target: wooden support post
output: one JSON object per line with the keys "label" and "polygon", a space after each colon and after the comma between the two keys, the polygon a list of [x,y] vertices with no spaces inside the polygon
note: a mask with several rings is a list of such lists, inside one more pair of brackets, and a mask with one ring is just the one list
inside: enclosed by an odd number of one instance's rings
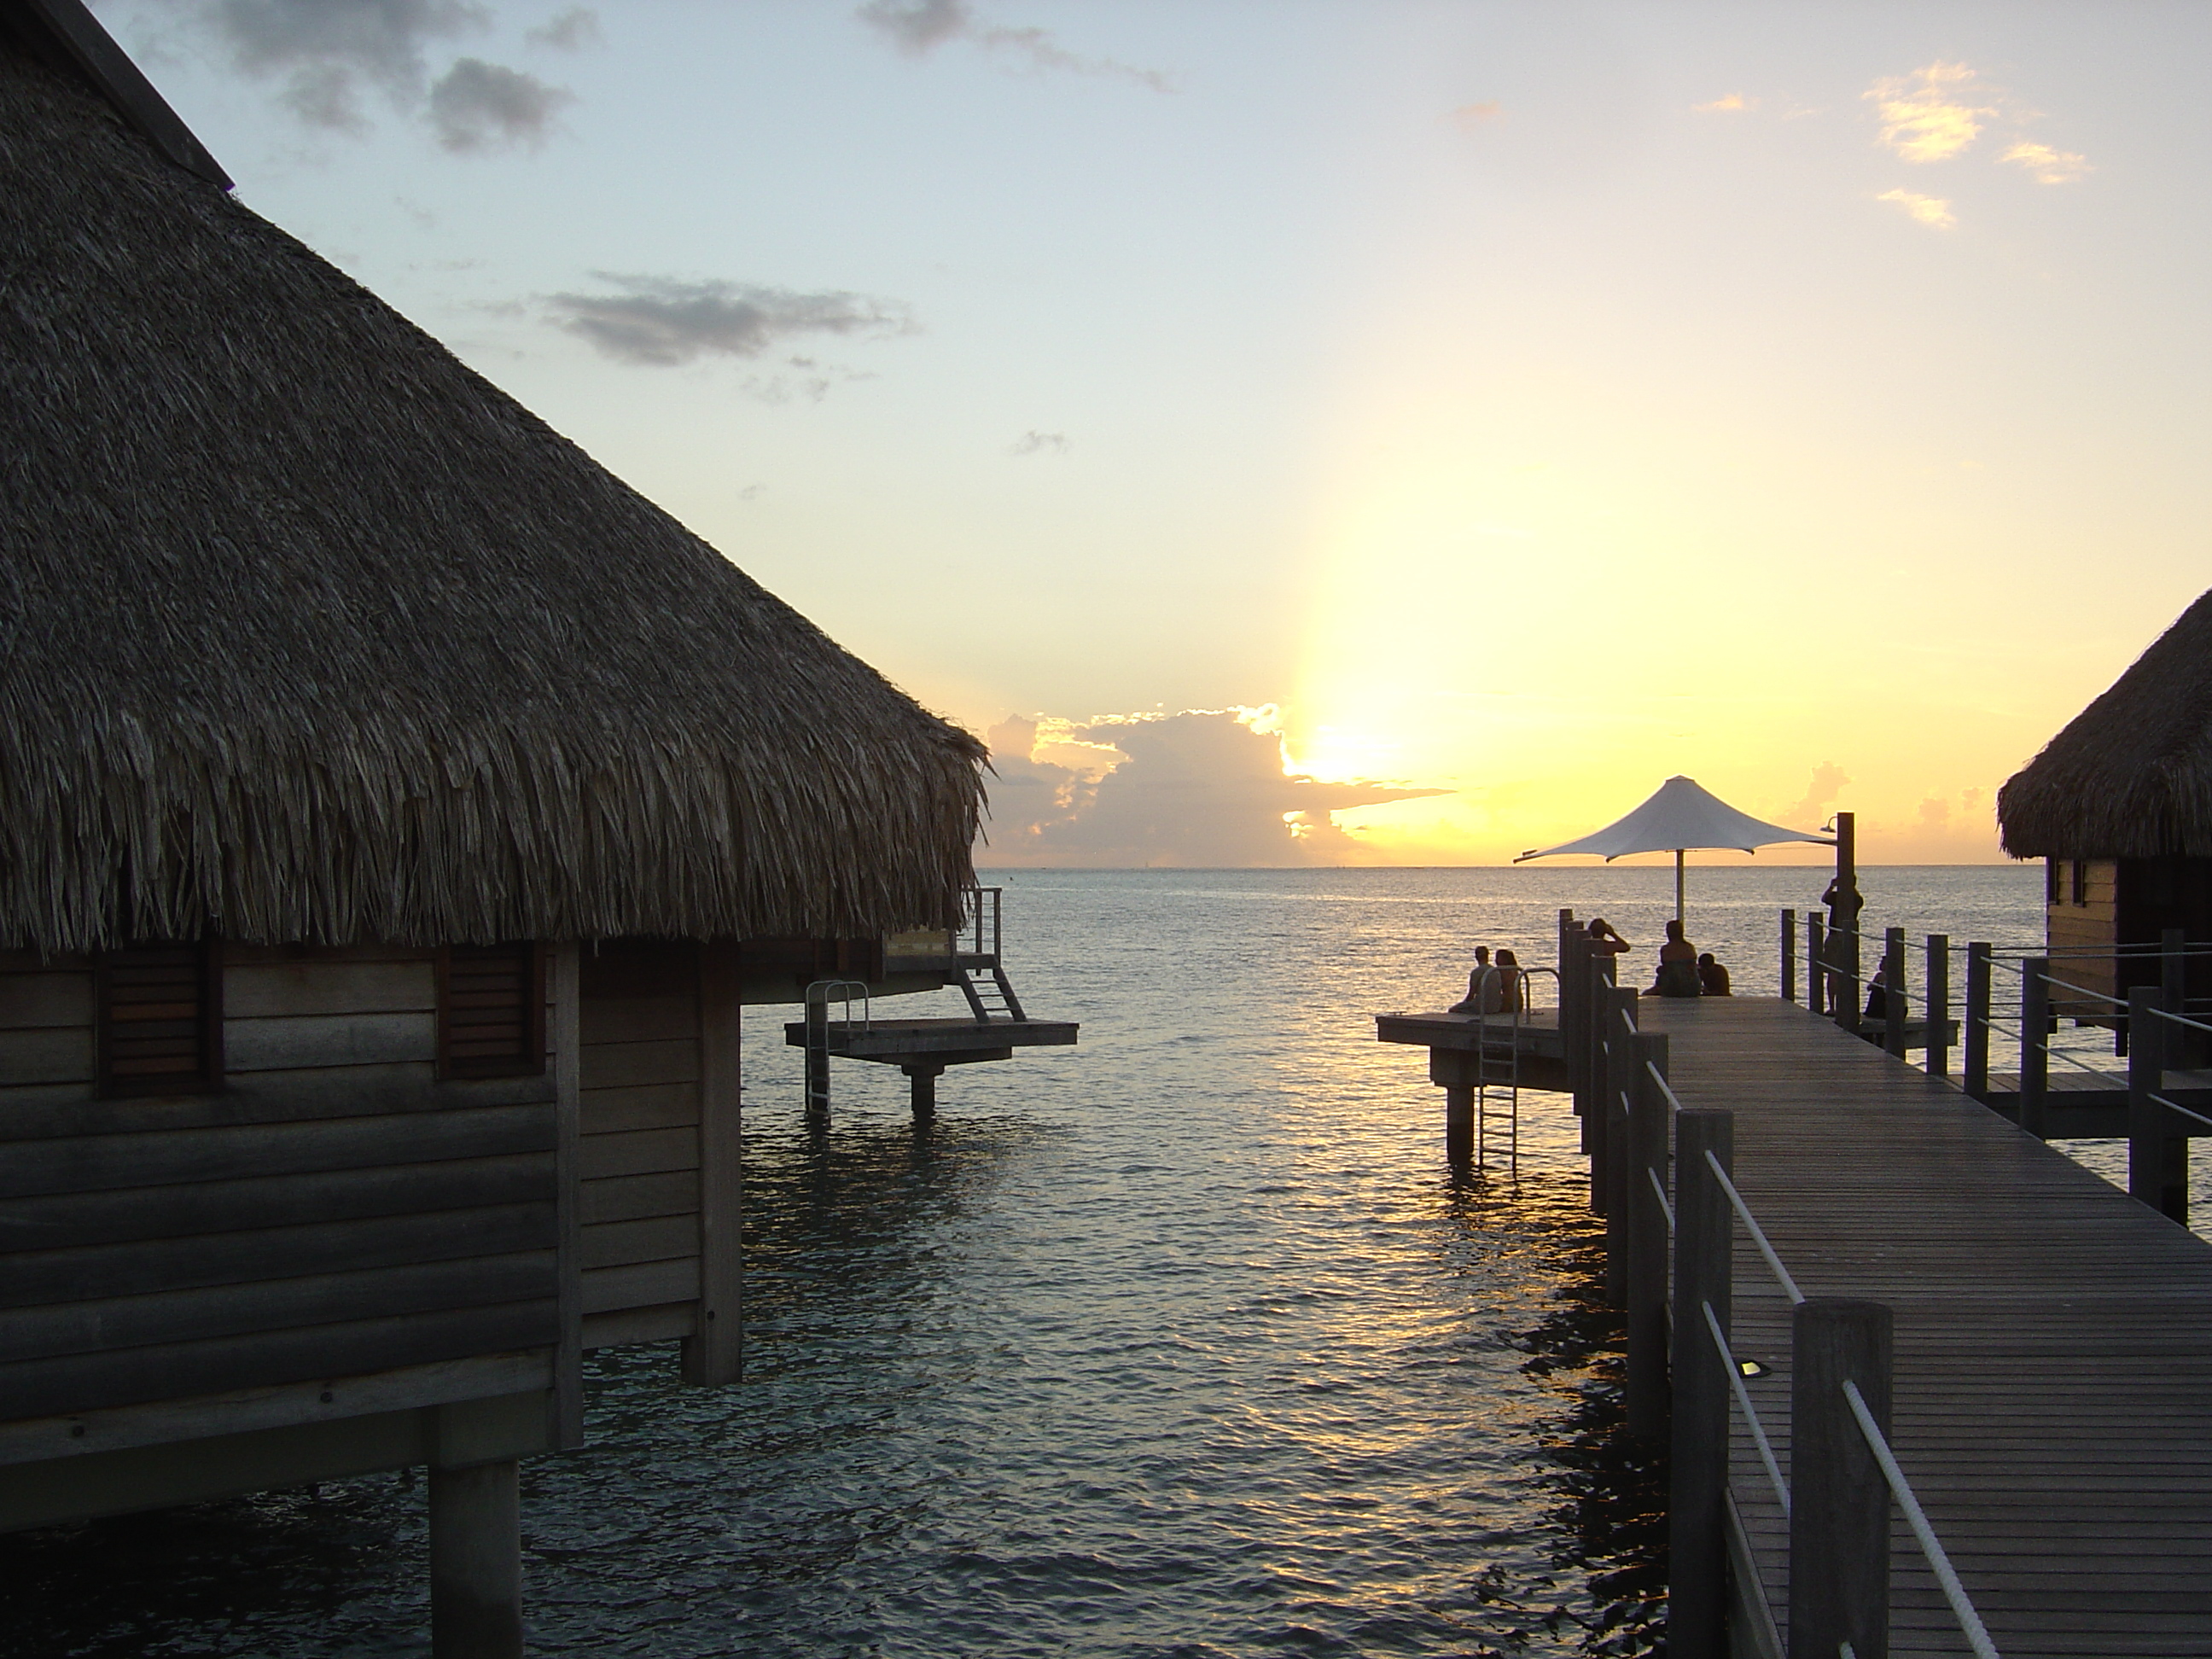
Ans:
{"label": "wooden support post", "polygon": [[1780,963],[1781,981],[1781,994],[1784,1000],[1796,1001],[1796,914],[1794,909],[1784,909],[1781,914]]}
{"label": "wooden support post", "polygon": [[1451,1084],[1445,1086],[1446,1111],[1445,1143],[1448,1164],[1455,1170],[1464,1170],[1473,1164],[1474,1133],[1474,1085],[1468,1084]]}
{"label": "wooden support post", "polygon": [[1668,1040],[1664,1035],[1639,1033],[1628,1044],[1633,1081],[1629,1131],[1630,1169],[1626,1197],[1630,1220],[1626,1284],[1627,1429],[1632,1435],[1658,1444],[1666,1437],[1668,1405],[1667,1301],[1669,1237],[1662,1189],[1667,1182],[1670,1105],[1652,1067],[1663,1078],[1668,1066]]}
{"label": "wooden support post", "polygon": [[556,945],[550,966],[550,1008],[547,1030],[556,1091],[556,1310],[560,1334],[555,1352],[550,1425],[552,1446],[567,1450],[584,1445],[581,1223],[580,945],[573,940]]}
{"label": "wooden support post", "polygon": [[1950,994],[1948,936],[1932,933],[1926,938],[1927,977],[1923,999],[1924,1014],[1928,1027],[1925,1057],[1926,1072],[1929,1076],[1942,1077],[1948,1075],[1948,1013]]}
{"label": "wooden support post", "polygon": [[2048,958],[2031,957],[2023,961],[2021,1022],[2020,1127],[2040,1138],[2047,1138],[2047,1107],[2050,1032]]}
{"label": "wooden support post", "polygon": [[[1589,994],[1590,972],[1586,933],[1578,927],[1571,927],[1563,912],[1559,960],[1559,1017],[1563,1054],[1575,1115],[1586,1120],[1589,1097],[1586,1010]],[[1586,1127],[1584,1151],[1589,1152]]]}
{"label": "wooden support post", "polygon": [[1686,1109],[1675,1120],[1675,1214],[1668,1527],[1670,1562],[1667,1652],[1674,1659],[1729,1659],[1724,1618],[1728,1598],[1724,1500],[1729,1467],[1730,1385],[1702,1312],[1710,1304],[1725,1337],[1731,1330],[1733,1213],[1706,1154],[1732,1174],[1733,1113]]}
{"label": "wooden support post", "polygon": [[1990,1019],[1992,988],[1991,945],[1984,941],[1969,942],[1963,1028],[1963,1089],[1969,1097],[1985,1103],[1989,1098]]}
{"label": "wooden support post", "polygon": [[520,1659],[523,1649],[518,1463],[509,1460],[455,1468],[430,1468],[428,1481],[432,1645],[433,1659]]}
{"label": "wooden support post", "polygon": [[1638,1002],[1634,988],[1611,988],[1601,1008],[1606,1041],[1605,1091],[1606,1121],[1607,1127],[1606,1231],[1607,1246],[1606,1292],[1608,1303],[1618,1309],[1626,1307],[1628,1263],[1632,1244],[1629,1205],[1633,1155],[1630,1141],[1630,1120],[1634,1085],[1633,1034],[1630,1030]]}
{"label": "wooden support post", "polygon": [[[2187,1016],[2185,935],[2182,928],[2166,928],[2161,932],[2160,988],[2163,998],[2161,1006],[2169,1012]],[[2203,1054],[2195,1032],[2160,1021],[2165,1041],[2160,1051],[2162,1063],[2172,1069],[2189,1069],[2200,1061]]]}
{"label": "wooden support post", "polygon": [[1908,1011],[1906,994],[1905,931],[1900,926],[1885,929],[1882,975],[1885,985],[1884,1048],[1893,1057],[1902,1059],[1905,1054],[1905,1024]]}
{"label": "wooden support post", "polygon": [[1583,1127],[1586,1146],[1591,1158],[1592,1207],[1594,1213],[1605,1214],[1610,1188],[1608,1170],[1609,1143],[1606,1129],[1607,1118],[1603,1109],[1602,1050],[1600,1041],[1603,1027],[1601,1014],[1613,994],[1615,958],[1609,953],[1589,952],[1583,1022],[1588,1097]]}
{"label": "wooden support post", "polygon": [[1860,927],[1863,904],[1856,881],[1856,820],[1854,812],[1838,811],[1834,817],[1836,841],[1835,890],[1837,902],[1830,912],[1831,951],[1842,970],[1840,986],[1831,980],[1830,1007],[1838,1024],[1856,1036],[1860,1031],[1863,996]]}
{"label": "wooden support post", "polygon": [[2151,1098],[2163,1091],[2166,1062],[2175,1029],[2155,1014],[2166,1005],[2161,989],[2141,985],[2130,988],[2129,1009],[2130,1043],[2128,1075],[2129,1194],[2185,1227],[2188,1222],[2188,1141],[2185,1134],[2176,1133],[2169,1113]]}
{"label": "wooden support post", "polygon": [[1863,998],[1862,941],[1853,917],[1852,925],[1835,936],[1841,947],[1831,951],[1839,958],[1842,970],[1831,994],[1836,1023],[1855,1036],[1862,1032]]}
{"label": "wooden support post", "polygon": [[742,1138],[740,1079],[742,982],[737,943],[725,939],[700,946],[699,997],[701,1024],[699,1248],[701,1275],[696,1333],[682,1341],[682,1380],[695,1386],[736,1383],[741,1372],[743,1258],[741,1237]]}
{"label": "wooden support post", "polygon": [[1826,942],[1822,921],[1817,910],[1807,913],[1807,986],[1808,1011],[1816,1016],[1826,1013]]}
{"label": "wooden support post", "polygon": [[[933,1123],[936,1109],[936,1080],[945,1068],[940,1065],[918,1063],[901,1067],[909,1080],[910,1105],[914,1121],[920,1127]],[[1448,1093],[1448,1120],[1449,1111]]]}
{"label": "wooden support post", "polygon": [[1858,1659],[1887,1659],[1888,1628],[1891,1494],[1842,1387],[1854,1382],[1885,1438],[1890,1429],[1893,1322],[1890,1309],[1880,1304],[1838,1298],[1812,1298],[1794,1310],[1791,1392],[1789,1651],[1794,1655],[1835,1656],[1847,1642]]}

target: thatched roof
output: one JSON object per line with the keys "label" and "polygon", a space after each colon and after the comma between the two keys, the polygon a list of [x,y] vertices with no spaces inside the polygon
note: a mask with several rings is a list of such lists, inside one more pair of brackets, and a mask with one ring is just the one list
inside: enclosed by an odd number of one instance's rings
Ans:
{"label": "thatched roof", "polygon": [[0,34],[0,946],[63,951],[209,929],[249,940],[481,940],[650,934],[853,936],[943,921],[969,878],[982,746],[922,708],[359,285],[167,155],[80,72],[33,57]]}
{"label": "thatched roof", "polygon": [[1996,803],[2003,847],[2012,856],[2077,859],[2142,858],[2167,854],[2212,856],[2212,592],[2201,597],[2107,690],[2054,738],[2037,757],[2002,787]]}

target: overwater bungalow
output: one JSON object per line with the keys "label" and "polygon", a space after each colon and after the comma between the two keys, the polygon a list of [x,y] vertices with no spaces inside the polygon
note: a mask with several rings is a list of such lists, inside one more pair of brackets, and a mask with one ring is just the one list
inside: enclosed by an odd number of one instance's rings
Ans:
{"label": "overwater bungalow", "polygon": [[[2212,939],[2212,592],[2197,600],[2115,683],[2069,723],[1999,791],[1997,811],[2004,850],[2014,857],[2045,859],[2047,943],[2057,976],[2099,996],[2053,992],[2054,1012],[2098,1024],[2115,1024],[2112,997],[2124,998],[2130,986],[2161,982],[2156,951],[2170,929],[2198,944]],[[2190,958],[2186,992],[2193,1002],[2212,997],[2212,957]]]}
{"label": "overwater bungalow", "polygon": [[921,707],[361,286],[228,196],[222,170],[75,0],[0,0],[0,371],[7,379],[0,638],[0,1531],[426,1464],[438,1654],[519,1652],[516,1458],[580,1444],[581,1356],[608,1344],[680,1341],[687,1381],[727,1383],[738,1373],[738,1031],[742,1003],[790,1000],[825,972],[910,988],[954,981],[940,942],[961,919],[981,798],[981,745]]}

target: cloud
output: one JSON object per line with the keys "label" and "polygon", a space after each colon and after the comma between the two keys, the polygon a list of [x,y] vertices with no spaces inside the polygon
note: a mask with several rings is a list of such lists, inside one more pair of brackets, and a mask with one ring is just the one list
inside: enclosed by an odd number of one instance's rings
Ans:
{"label": "cloud", "polygon": [[1848,774],[1833,762],[1823,762],[1814,769],[1805,796],[1785,810],[1778,821],[1790,828],[1811,828],[1825,819],[1843,787],[1853,781]]}
{"label": "cloud", "polygon": [[551,129],[556,111],[575,100],[574,93],[548,85],[529,74],[473,58],[462,58],[431,87],[428,97],[429,116],[441,144],[451,151],[471,152],[514,145],[540,146]]}
{"label": "cloud", "polygon": [[1472,131],[1478,128],[1506,118],[1501,103],[1495,100],[1486,100],[1461,106],[1449,112],[1449,118],[1463,131]]}
{"label": "cloud", "polygon": [[1907,191],[1900,188],[1881,193],[1874,199],[1896,204],[1914,220],[1932,228],[1945,230],[1954,228],[1957,222],[1948,200]]}
{"label": "cloud", "polygon": [[1979,136],[1984,122],[2002,113],[1996,105],[1969,102],[1968,99],[1996,95],[1978,87],[1978,74],[1966,64],[1936,62],[1905,76],[1880,79],[1862,96],[1875,102],[1882,125],[1878,141],[1905,161],[1917,164],[1948,160],[1969,148]]}
{"label": "cloud", "polygon": [[2021,166],[2030,171],[2039,182],[2048,185],[2060,185],[2077,181],[2094,169],[2082,154],[2061,151],[2040,143],[2021,142],[2014,143],[1999,158],[2002,162]]}
{"label": "cloud", "polygon": [[[515,144],[538,145],[551,129],[553,113],[574,97],[527,74],[472,57],[459,58],[433,82],[426,57],[429,44],[489,27],[490,12],[471,0],[206,0],[199,15],[228,46],[238,66],[250,74],[281,76],[283,101],[309,125],[357,135],[368,130],[363,99],[373,92],[399,110],[425,113],[441,144],[456,153],[478,153]],[[580,39],[595,23],[590,12],[580,6],[531,35]]]}
{"label": "cloud", "polygon": [[[581,337],[610,358],[640,366],[676,366],[712,355],[754,359],[790,336],[815,333],[849,336],[889,335],[916,331],[909,311],[899,303],[842,291],[808,293],[715,280],[688,282],[669,277],[594,272],[596,278],[622,291],[610,295],[556,294],[546,302],[559,325]],[[817,367],[811,359],[792,359],[793,366],[811,371]]]}
{"label": "cloud", "polygon": [[1171,78],[1159,71],[1068,51],[1047,29],[991,24],[979,18],[967,0],[866,0],[854,13],[860,20],[884,36],[902,53],[919,58],[950,42],[963,41],[1022,61],[1033,70],[1064,71],[1127,79],[1163,93],[1175,90]]}
{"label": "cloud", "polygon": [[464,0],[212,0],[203,15],[246,72],[285,76],[284,101],[309,125],[357,132],[368,125],[360,106],[364,88],[373,88],[402,106],[419,100],[426,77],[425,42],[485,27],[490,19],[485,8]]}
{"label": "cloud", "polygon": [[984,863],[1123,867],[1154,865],[1189,867],[1277,866],[1358,861],[1365,851],[1358,837],[1334,823],[1335,811],[1449,792],[1366,781],[1328,782],[1288,772],[1281,740],[1271,729],[1272,708],[1100,717],[1083,723],[1013,717],[988,732],[995,772],[988,844],[977,853]]}
{"label": "cloud", "polygon": [[544,24],[527,31],[524,39],[531,45],[560,50],[577,50],[602,44],[603,38],[596,12],[580,5],[571,7]]}
{"label": "cloud", "polygon": [[1070,441],[1064,434],[1044,432],[1031,428],[1009,447],[1009,453],[1015,456],[1027,456],[1042,453],[1064,453],[1070,448]]}
{"label": "cloud", "polygon": [[1709,102],[1692,106],[1693,112],[1745,112],[1755,106],[1756,100],[1745,99],[1741,94],[1729,94]]}

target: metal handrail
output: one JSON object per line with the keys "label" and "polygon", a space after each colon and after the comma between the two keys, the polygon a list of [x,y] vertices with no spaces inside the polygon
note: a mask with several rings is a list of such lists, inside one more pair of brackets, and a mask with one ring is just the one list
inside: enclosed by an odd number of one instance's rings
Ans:
{"label": "metal handrail", "polygon": [[2212,1127],[2212,1119],[2179,1104],[2156,1093],[2149,1093],[2147,1097],[2152,1102],[2209,1127]]}
{"label": "metal handrail", "polygon": [[2001,1659],[1987,1630],[1966,1594],[1948,1556],[1854,1381],[1845,1378],[1841,1388],[1897,1504],[1903,1511],[1954,1614],[1979,1659]]}
{"label": "metal handrail", "polygon": [[2148,1011],[2172,1023],[2209,1034],[2212,1034],[2212,1024],[2190,1019],[2179,1013],[2160,1009]]}
{"label": "metal handrail", "polygon": [[1757,1448],[1785,1518],[1790,1516],[1791,1498],[1789,1486],[1783,1477],[1769,1439],[1745,1386],[1743,1374],[1709,1300],[1700,1304],[1709,1331],[1720,1354],[1735,1397],[1753,1435]]}
{"label": "metal handrail", "polygon": [[1656,1193],[1670,1236],[1675,1231],[1674,1211],[1668,1199],[1665,1186],[1656,1169],[1646,1165],[1647,1176]]}
{"label": "metal handrail", "polygon": [[1793,1305],[1807,1299],[1781,1261],[1728,1173],[1713,1153],[1708,1150],[1705,1158],[1739,1218],[1742,1220],[1770,1268]]}

